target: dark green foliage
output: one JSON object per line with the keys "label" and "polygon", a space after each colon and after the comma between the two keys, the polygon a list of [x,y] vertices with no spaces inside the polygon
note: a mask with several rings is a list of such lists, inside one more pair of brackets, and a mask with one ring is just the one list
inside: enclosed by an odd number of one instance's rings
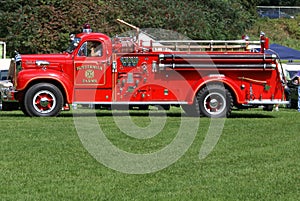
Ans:
{"label": "dark green foliage", "polygon": [[299,16],[296,16],[295,19],[287,19],[283,18],[277,19],[268,19],[262,18],[258,20],[253,24],[252,28],[246,31],[246,33],[251,37],[249,38],[254,39],[259,35],[260,31],[263,31],[270,39],[270,43],[275,43],[290,47],[296,49],[300,50],[300,46],[299,42],[300,38],[300,32],[299,28],[300,20]]}
{"label": "dark green foliage", "polygon": [[219,39],[234,38],[241,34],[246,27],[251,24],[253,18],[250,12],[246,11],[245,7],[240,3],[232,3],[229,1],[209,0],[197,1],[181,1],[159,0],[161,1],[146,0],[143,4],[137,5],[136,0],[129,0],[125,3],[119,0],[118,7],[125,7],[125,10],[129,15],[123,14],[125,19],[141,27],[150,27],[167,29],[175,31],[188,36],[189,38],[196,39]]}
{"label": "dark green foliage", "polygon": [[300,6],[300,0],[258,0],[259,5],[264,6]]}
{"label": "dark green foliage", "polygon": [[255,7],[257,0],[246,1],[244,0],[237,1],[229,0],[200,0],[196,1],[180,0],[147,0],[143,1],[131,0],[124,1],[116,0],[105,1],[103,0],[64,0],[60,1],[56,0],[36,0],[31,1],[11,0],[7,1],[0,1],[0,19],[1,23],[0,32],[0,40],[7,41],[8,53],[12,56],[14,50],[24,53],[45,53],[58,52],[64,50],[68,44],[68,38],[70,33],[75,33],[80,32],[83,24],[87,22],[91,24],[93,31],[103,32],[111,36],[129,29],[119,25],[115,21],[118,17],[128,22],[142,28],[161,28],[175,31],[188,37],[194,39],[231,39],[239,37],[243,34],[244,30],[250,26],[255,19]]}
{"label": "dark green foliage", "polygon": [[7,2],[1,2],[0,9],[1,10],[0,19],[2,23],[0,30],[0,40],[3,40],[7,42],[8,50],[10,52],[14,50],[17,50],[23,53],[41,53],[39,52],[47,53],[60,51],[64,49],[68,42],[69,32],[80,32],[82,24],[88,22],[93,25],[100,24],[102,19],[106,14],[107,9],[104,7],[100,10],[97,3],[90,0],[80,1],[68,0],[60,1],[45,1],[27,1],[12,0]]}

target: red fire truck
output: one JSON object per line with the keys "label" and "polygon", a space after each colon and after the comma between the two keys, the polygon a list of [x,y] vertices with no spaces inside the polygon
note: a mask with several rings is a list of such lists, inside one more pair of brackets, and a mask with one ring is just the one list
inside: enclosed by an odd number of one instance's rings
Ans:
{"label": "red fire truck", "polygon": [[[68,109],[70,104],[92,104],[99,108],[122,106],[136,107],[144,109],[151,105],[167,108],[171,106],[181,106],[188,115],[197,116],[201,115],[209,117],[226,117],[230,115],[234,106],[239,108],[264,106],[268,110],[272,110],[274,104],[288,104],[284,97],[284,89],[285,81],[279,59],[275,54],[270,54],[265,51],[268,47],[268,39],[262,33],[259,41],[248,41],[247,39],[230,41],[150,41],[146,42],[136,37],[119,37],[111,38],[101,33],[93,33],[87,23],[82,32],[72,37],[72,42],[65,52],[58,54],[22,55],[17,54],[9,70],[9,79],[13,86],[8,88],[2,87],[1,91],[3,104],[3,108],[13,109],[14,100],[18,102],[18,107],[28,116],[58,116],[62,110]],[[253,44],[261,50],[251,48]]]}

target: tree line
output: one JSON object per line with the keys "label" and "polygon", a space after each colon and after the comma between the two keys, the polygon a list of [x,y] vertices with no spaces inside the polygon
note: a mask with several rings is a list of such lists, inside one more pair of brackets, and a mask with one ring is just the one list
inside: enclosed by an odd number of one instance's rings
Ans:
{"label": "tree line", "polygon": [[300,6],[300,0],[260,0],[258,3],[258,5],[263,6]]}
{"label": "tree line", "polygon": [[[13,55],[14,50],[24,53],[50,53],[62,51],[67,47],[68,43],[69,34],[81,32],[83,23],[89,23],[94,31],[106,33],[107,35],[113,36],[129,29],[116,23],[116,19],[119,18],[129,22],[134,25],[143,28],[160,28],[175,31],[192,39],[233,39],[238,38],[257,20],[256,5],[268,5],[272,1],[262,0],[197,0],[193,1],[189,0],[128,0],[126,1],[114,0],[27,0],[10,0],[6,1],[0,0],[0,41],[6,41],[9,55]],[[278,0],[278,4],[298,4],[297,0],[283,1]]]}

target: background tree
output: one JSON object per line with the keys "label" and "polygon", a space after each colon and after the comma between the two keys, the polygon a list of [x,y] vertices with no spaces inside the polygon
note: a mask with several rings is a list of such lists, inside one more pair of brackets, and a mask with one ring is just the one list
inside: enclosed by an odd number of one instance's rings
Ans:
{"label": "background tree", "polygon": [[244,33],[245,29],[249,28],[256,18],[255,6],[257,1],[253,0],[248,1],[244,0],[200,0],[196,1],[182,0],[147,0],[143,1],[133,0],[122,1],[118,0],[112,0],[108,1],[102,0],[30,0],[10,0],[6,1],[0,1],[0,19],[1,23],[0,32],[0,40],[7,41],[8,53],[12,56],[15,49],[23,53],[49,53],[61,51],[67,47],[69,34],[72,33],[80,32],[83,24],[87,22],[91,24],[93,30],[105,33],[111,36],[122,32],[127,29],[123,26],[117,25],[115,19],[120,18],[142,28],[161,28],[176,31],[192,39],[231,39],[239,37]]}

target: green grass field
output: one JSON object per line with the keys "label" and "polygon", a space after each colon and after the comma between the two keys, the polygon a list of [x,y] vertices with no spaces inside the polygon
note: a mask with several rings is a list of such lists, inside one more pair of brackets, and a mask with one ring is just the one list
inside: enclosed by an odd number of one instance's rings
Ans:
{"label": "green grass field", "polygon": [[[199,160],[199,151],[209,126],[210,118],[199,118],[200,124],[197,135],[189,149],[178,161],[161,171],[145,174],[126,174],[111,169],[103,165],[93,158],[83,146],[76,132],[72,112],[64,112],[57,118],[34,118],[24,117],[21,112],[6,112],[0,111],[0,200],[165,200],[280,200],[299,200],[300,194],[300,126],[299,121],[300,115],[297,111],[280,108],[280,112],[267,112],[257,109],[233,111],[232,116],[226,119],[222,134],[215,148],[204,160]],[[122,133],[114,123],[114,118],[110,111],[97,111],[97,119],[111,142],[125,151],[137,153],[149,153],[161,149],[170,143],[175,136],[180,123],[181,112],[179,108],[173,108],[167,114],[166,124],[162,132],[150,139],[143,140],[130,137]],[[131,118],[136,125],[144,127],[150,123],[148,112],[132,111]],[[153,118],[161,118],[158,110]],[[118,112],[119,117],[123,118],[123,112]]]}

